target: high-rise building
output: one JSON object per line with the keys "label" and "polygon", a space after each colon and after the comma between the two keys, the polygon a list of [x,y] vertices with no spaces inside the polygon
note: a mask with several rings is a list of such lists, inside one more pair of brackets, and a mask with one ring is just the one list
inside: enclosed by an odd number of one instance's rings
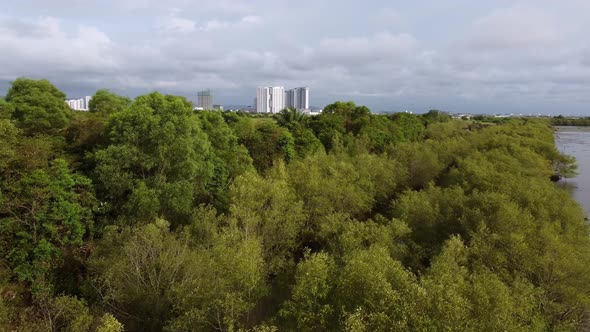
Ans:
{"label": "high-rise building", "polygon": [[278,113],[285,108],[285,92],[284,87],[257,87],[256,102],[256,107],[257,113]]}
{"label": "high-rise building", "polygon": [[290,108],[294,108],[298,110],[309,110],[309,88],[305,87],[299,87],[286,91],[285,96],[285,106]]}
{"label": "high-rise building", "polygon": [[213,108],[213,97],[210,90],[205,90],[197,93],[198,99],[197,103],[197,107],[201,108],[205,110],[212,110]]}
{"label": "high-rise building", "polygon": [[82,99],[84,99],[84,108],[87,110],[89,110],[89,106],[90,100],[93,98],[90,96],[86,96]]}
{"label": "high-rise building", "polygon": [[85,97],[78,99],[72,99],[64,101],[66,102],[66,103],[71,109],[79,111],[87,111],[89,107],[89,103],[92,98],[91,96],[85,96]]}

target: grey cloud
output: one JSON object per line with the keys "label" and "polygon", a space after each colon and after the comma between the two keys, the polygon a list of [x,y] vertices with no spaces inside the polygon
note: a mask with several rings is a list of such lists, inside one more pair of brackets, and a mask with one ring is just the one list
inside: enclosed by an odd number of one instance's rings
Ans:
{"label": "grey cloud", "polygon": [[27,71],[36,70],[40,72],[47,71],[62,71],[69,72],[79,70],[94,70],[98,71],[111,69],[116,66],[116,61],[112,56],[112,45],[108,36],[93,27],[81,26],[73,33],[67,34],[61,28],[58,20],[53,18],[42,18],[35,22],[22,22],[20,26],[31,28],[18,31],[10,29],[15,26],[8,22],[2,22],[0,28],[3,32],[0,36],[0,47],[3,51],[2,55],[4,64],[4,74],[10,72]]}
{"label": "grey cloud", "polygon": [[469,41],[470,46],[474,49],[485,51],[496,50],[508,50],[526,48],[542,48],[560,46],[563,41],[563,33],[558,24],[552,16],[544,11],[533,7],[523,6],[516,6],[505,9],[497,10],[490,14],[477,20],[474,25],[472,35]]}
{"label": "grey cloud", "polygon": [[[196,90],[207,87],[230,99],[219,101],[227,103],[250,103],[256,86],[273,84],[287,86],[307,85],[312,88],[313,103],[319,105],[340,98],[365,102],[377,109],[403,109],[407,107],[491,108],[530,104],[548,110],[560,103],[579,108],[583,101],[590,101],[590,52],[580,44],[581,37],[590,29],[582,15],[576,16],[575,9],[584,7],[573,0],[561,7],[550,1],[515,0],[505,9],[496,4],[471,5],[480,9],[465,14],[461,23],[439,16],[434,24],[429,16],[434,14],[416,4],[373,1],[362,4],[349,4],[335,1],[317,2],[303,0],[295,4],[280,0],[272,4],[265,0],[242,1],[232,0],[203,1],[105,0],[103,4],[117,8],[107,20],[98,6],[73,0],[55,0],[36,13],[34,6],[41,3],[36,0],[24,0],[0,5],[0,11],[6,13],[0,20],[0,80],[10,80],[23,75],[49,78],[72,93],[92,93],[94,89],[105,87],[131,94],[157,90],[193,96]],[[465,0],[450,0],[446,5],[437,4],[437,10],[464,4]],[[433,27],[441,32],[434,35]]]}

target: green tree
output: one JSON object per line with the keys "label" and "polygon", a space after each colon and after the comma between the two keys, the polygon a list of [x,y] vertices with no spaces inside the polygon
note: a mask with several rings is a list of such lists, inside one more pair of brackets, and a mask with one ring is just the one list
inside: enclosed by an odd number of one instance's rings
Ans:
{"label": "green tree", "polygon": [[109,91],[110,90],[102,89],[96,92],[90,101],[88,106],[90,112],[99,112],[105,115],[108,115],[120,111],[122,111],[129,107],[132,101],[127,97],[120,96]]}
{"label": "green tree", "polygon": [[65,161],[57,158],[48,170],[36,170],[26,175],[3,190],[4,201],[0,208],[0,250],[15,275],[20,281],[31,283],[34,291],[41,287],[50,287],[52,282],[59,282],[62,280],[54,280],[56,269],[62,265],[64,258],[82,246],[84,238],[88,235],[92,227],[92,209],[94,200],[90,181],[84,177],[70,172]]}
{"label": "green tree", "polygon": [[8,120],[4,119],[0,119],[0,177],[1,179],[4,170],[9,167],[10,161],[14,158],[17,151],[16,147],[19,137],[19,130]]}
{"label": "green tree", "polygon": [[386,248],[374,246],[366,250],[360,250],[351,254],[346,260],[345,265],[339,275],[336,292],[337,301],[345,316],[361,311],[364,323],[370,331],[404,331],[410,329],[417,320],[416,314],[420,313],[419,305],[424,294],[418,285],[413,274],[404,269],[400,262],[391,258]]}
{"label": "green tree", "polygon": [[159,216],[163,216],[178,223],[188,222],[193,206],[199,202],[199,197],[204,197],[208,183],[212,177],[211,145],[201,127],[199,119],[193,114],[189,103],[182,98],[153,93],[137,98],[130,109],[115,113],[110,119],[107,127],[109,146],[96,152],[95,157],[96,168],[95,172],[101,196],[113,205],[113,213],[128,222],[150,221]]}
{"label": "green tree", "polygon": [[238,178],[235,184],[230,188],[230,195],[232,203],[230,207],[231,218],[235,220],[245,234],[257,235],[262,241],[264,257],[268,273],[275,275],[293,264],[292,258],[298,244],[296,240],[304,225],[306,218],[302,203],[297,197],[286,181],[286,174],[278,178],[263,178],[250,172]]}
{"label": "green tree", "polygon": [[189,265],[192,276],[186,282],[173,287],[175,310],[179,315],[168,324],[167,328],[171,330],[224,331],[235,331],[253,325],[253,311],[256,305],[267,292],[264,269],[263,250],[261,241],[254,236],[247,236],[233,225],[221,230],[213,245],[205,251],[200,251],[197,257]]}
{"label": "green tree", "polygon": [[323,253],[311,254],[307,252],[305,259],[297,265],[297,271],[295,275],[295,284],[292,290],[291,299],[284,303],[282,308],[279,314],[281,318],[285,319],[292,330],[303,331],[309,331],[328,330],[335,325],[337,320],[335,316],[336,313],[333,305],[331,296],[334,288],[334,277],[337,270],[334,262],[329,254]]}
{"label": "green tree", "polygon": [[390,117],[393,122],[398,125],[403,134],[404,140],[407,142],[419,141],[422,138],[425,127],[424,122],[416,115],[411,114],[407,113],[396,113],[390,116]]}
{"label": "green tree", "polygon": [[431,124],[442,122],[447,122],[451,120],[452,118],[448,113],[442,112],[438,110],[430,110],[430,111],[426,113],[421,116],[428,127]]}
{"label": "green tree", "polygon": [[234,130],[240,141],[248,150],[253,160],[253,164],[257,170],[262,172],[267,170],[274,165],[274,163],[281,160],[288,162],[295,158],[295,143],[292,135],[287,128],[280,127],[270,118],[244,118],[234,125]]}
{"label": "green tree", "polygon": [[12,115],[14,111],[14,108],[12,104],[7,102],[4,98],[0,98],[0,119],[11,119]]}
{"label": "green tree", "polygon": [[173,316],[172,288],[176,285],[188,282],[191,276],[189,269],[189,263],[195,259],[195,253],[189,249],[189,239],[183,236],[177,236],[169,231],[169,224],[162,220],[158,220],[154,223],[136,228],[126,228],[122,232],[111,226],[106,229],[103,237],[90,263],[93,274],[93,282],[103,302],[111,307],[125,325],[132,330],[139,329],[150,331],[159,331]]}
{"label": "green tree", "polygon": [[212,203],[218,209],[222,211],[227,211],[229,203],[227,195],[228,189],[231,183],[240,175],[253,168],[252,161],[247,149],[239,143],[237,137],[229,126],[225,122],[222,116],[221,112],[203,111],[198,114],[203,131],[207,134],[208,138],[211,143],[213,157],[213,176],[207,187],[208,201]]}
{"label": "green tree", "polygon": [[301,124],[304,120],[305,115],[301,112],[293,108],[286,108],[274,116],[275,119],[280,126],[285,127],[291,129],[297,124]]}
{"label": "green tree", "polygon": [[14,109],[12,117],[16,122],[19,127],[24,129],[27,134],[31,135],[47,133],[48,134],[55,134],[67,125],[72,112],[65,102],[65,94],[60,91],[47,80],[35,80],[23,78],[19,78],[13,82],[6,97],[6,101],[10,103]]}

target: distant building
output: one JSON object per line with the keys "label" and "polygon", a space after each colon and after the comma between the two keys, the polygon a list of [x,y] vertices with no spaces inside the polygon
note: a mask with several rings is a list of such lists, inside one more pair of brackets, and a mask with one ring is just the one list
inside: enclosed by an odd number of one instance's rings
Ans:
{"label": "distant building", "polygon": [[91,96],[86,96],[82,99],[84,99],[85,108],[88,110],[89,109],[89,105],[90,101],[92,98]]}
{"label": "distant building", "polygon": [[285,92],[285,107],[293,108],[299,110],[309,110],[309,88],[305,87],[300,87],[289,90]]}
{"label": "distant building", "polygon": [[85,96],[85,97],[78,99],[70,99],[65,101],[68,106],[73,110],[82,111],[88,111],[89,107],[89,103],[92,98],[91,96]]}
{"label": "distant building", "polygon": [[205,90],[197,93],[198,100],[197,103],[197,107],[203,108],[205,110],[212,110],[213,108],[213,97],[210,90]]}
{"label": "distant building", "polygon": [[285,108],[285,94],[284,87],[257,87],[256,102],[256,109],[257,113],[278,113]]}
{"label": "distant building", "polygon": [[213,105],[212,110],[224,111],[224,107],[221,105]]}

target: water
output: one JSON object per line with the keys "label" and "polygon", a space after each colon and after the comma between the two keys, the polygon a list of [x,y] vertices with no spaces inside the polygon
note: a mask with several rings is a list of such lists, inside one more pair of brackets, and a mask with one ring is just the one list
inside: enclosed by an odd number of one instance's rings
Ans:
{"label": "water", "polygon": [[557,127],[557,131],[555,136],[556,140],[556,144],[559,150],[564,153],[575,157],[578,165],[578,175],[574,178],[566,179],[562,180],[562,184],[572,190],[573,196],[584,208],[589,216],[590,214],[590,127]]}

